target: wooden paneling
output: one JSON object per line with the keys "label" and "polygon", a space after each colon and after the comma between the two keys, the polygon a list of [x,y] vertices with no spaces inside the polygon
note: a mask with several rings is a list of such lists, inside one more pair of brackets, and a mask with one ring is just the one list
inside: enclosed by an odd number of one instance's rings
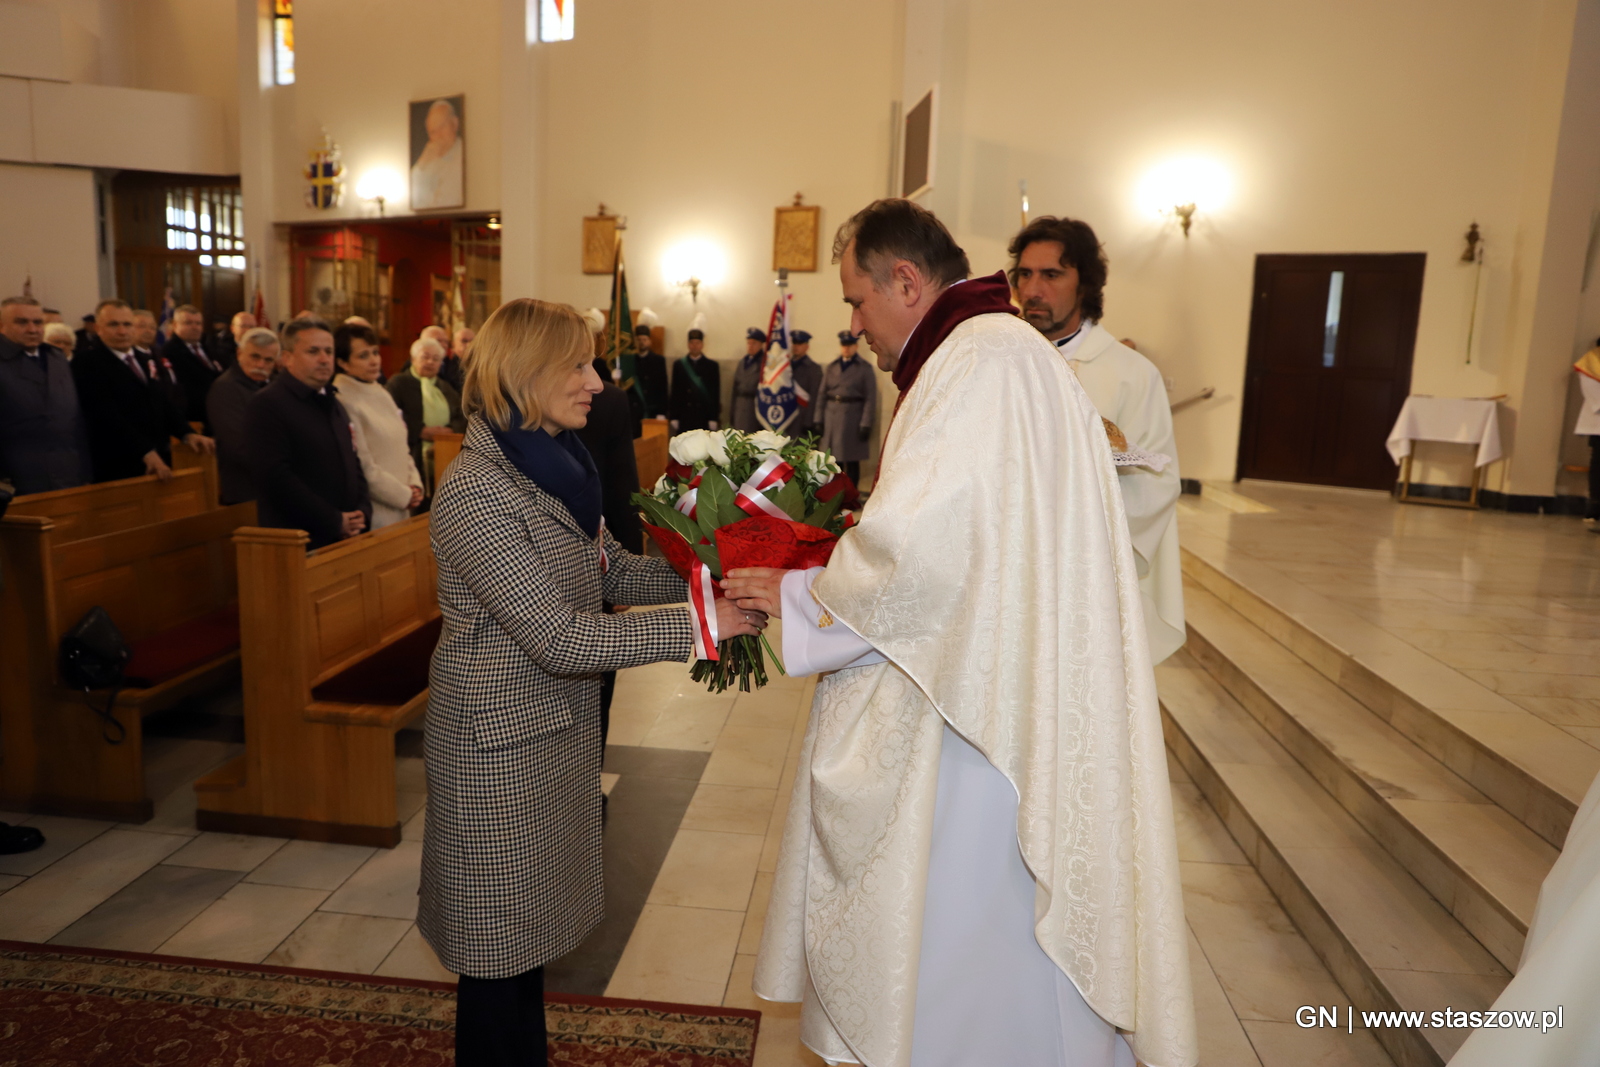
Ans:
{"label": "wooden paneling", "polygon": [[312,674],[319,674],[330,666],[341,662],[367,644],[362,579],[357,575],[317,592],[312,601],[315,638]]}
{"label": "wooden paneling", "polygon": [[642,423],[642,435],[634,440],[634,446],[638,478],[641,486],[649,490],[665,472],[668,460],[668,445],[670,438],[669,423],[664,419],[644,419]]}
{"label": "wooden paneling", "polygon": [[7,511],[7,515],[34,515],[51,518],[59,542],[83,539],[196,514],[218,505],[208,502],[206,490],[206,472],[202,466],[176,471],[171,479],[163,482],[152,475],[16,497]]}

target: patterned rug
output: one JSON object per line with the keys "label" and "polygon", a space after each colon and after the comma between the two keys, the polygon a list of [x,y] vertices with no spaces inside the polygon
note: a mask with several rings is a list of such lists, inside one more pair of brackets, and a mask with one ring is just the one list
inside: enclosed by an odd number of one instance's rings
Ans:
{"label": "patterned rug", "polygon": [[[445,1067],[454,1063],[454,984],[0,941],[0,1065],[47,1067]],[[759,1012],[556,994],[548,995],[546,1007],[553,1063],[581,1067],[748,1067],[753,1062]]]}

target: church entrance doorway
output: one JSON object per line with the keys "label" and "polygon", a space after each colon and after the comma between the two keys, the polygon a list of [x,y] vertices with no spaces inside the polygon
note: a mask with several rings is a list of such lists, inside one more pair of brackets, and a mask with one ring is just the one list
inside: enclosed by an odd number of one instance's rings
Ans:
{"label": "church entrance doorway", "polygon": [[1324,255],[1261,255],[1257,256],[1237,477],[1386,490],[1394,486],[1398,471],[1385,449],[1385,441],[1409,390],[1426,255],[1422,253]]}

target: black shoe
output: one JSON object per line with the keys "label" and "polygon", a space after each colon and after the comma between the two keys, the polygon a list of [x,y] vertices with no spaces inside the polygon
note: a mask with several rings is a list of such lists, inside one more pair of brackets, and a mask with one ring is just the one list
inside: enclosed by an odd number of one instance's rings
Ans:
{"label": "black shoe", "polygon": [[13,826],[0,822],[0,855],[18,854],[33,851],[43,846],[45,842],[44,834],[36,828],[24,826]]}

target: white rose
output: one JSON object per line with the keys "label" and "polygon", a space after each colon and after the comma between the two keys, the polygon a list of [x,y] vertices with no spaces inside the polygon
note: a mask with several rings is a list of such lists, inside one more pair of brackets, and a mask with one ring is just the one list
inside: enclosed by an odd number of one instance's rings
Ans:
{"label": "white rose", "polygon": [[771,454],[779,452],[790,443],[790,438],[770,430],[763,429],[749,435],[748,440],[756,449],[765,454]]}
{"label": "white rose", "polygon": [[651,495],[657,499],[675,503],[677,499],[677,489],[673,480],[664,473],[654,485]]}
{"label": "white rose", "polygon": [[817,450],[811,450],[808,454],[805,461],[806,468],[813,482],[818,485],[825,484],[841,471],[839,464],[830,454]]}
{"label": "white rose", "polygon": [[712,455],[710,439],[714,436],[703,428],[679,433],[669,441],[669,454],[673,460],[686,466],[708,461]]}
{"label": "white rose", "polygon": [[708,452],[708,458],[719,467],[728,467],[730,460],[727,446],[728,435],[738,432],[729,430],[706,433],[706,445]]}

